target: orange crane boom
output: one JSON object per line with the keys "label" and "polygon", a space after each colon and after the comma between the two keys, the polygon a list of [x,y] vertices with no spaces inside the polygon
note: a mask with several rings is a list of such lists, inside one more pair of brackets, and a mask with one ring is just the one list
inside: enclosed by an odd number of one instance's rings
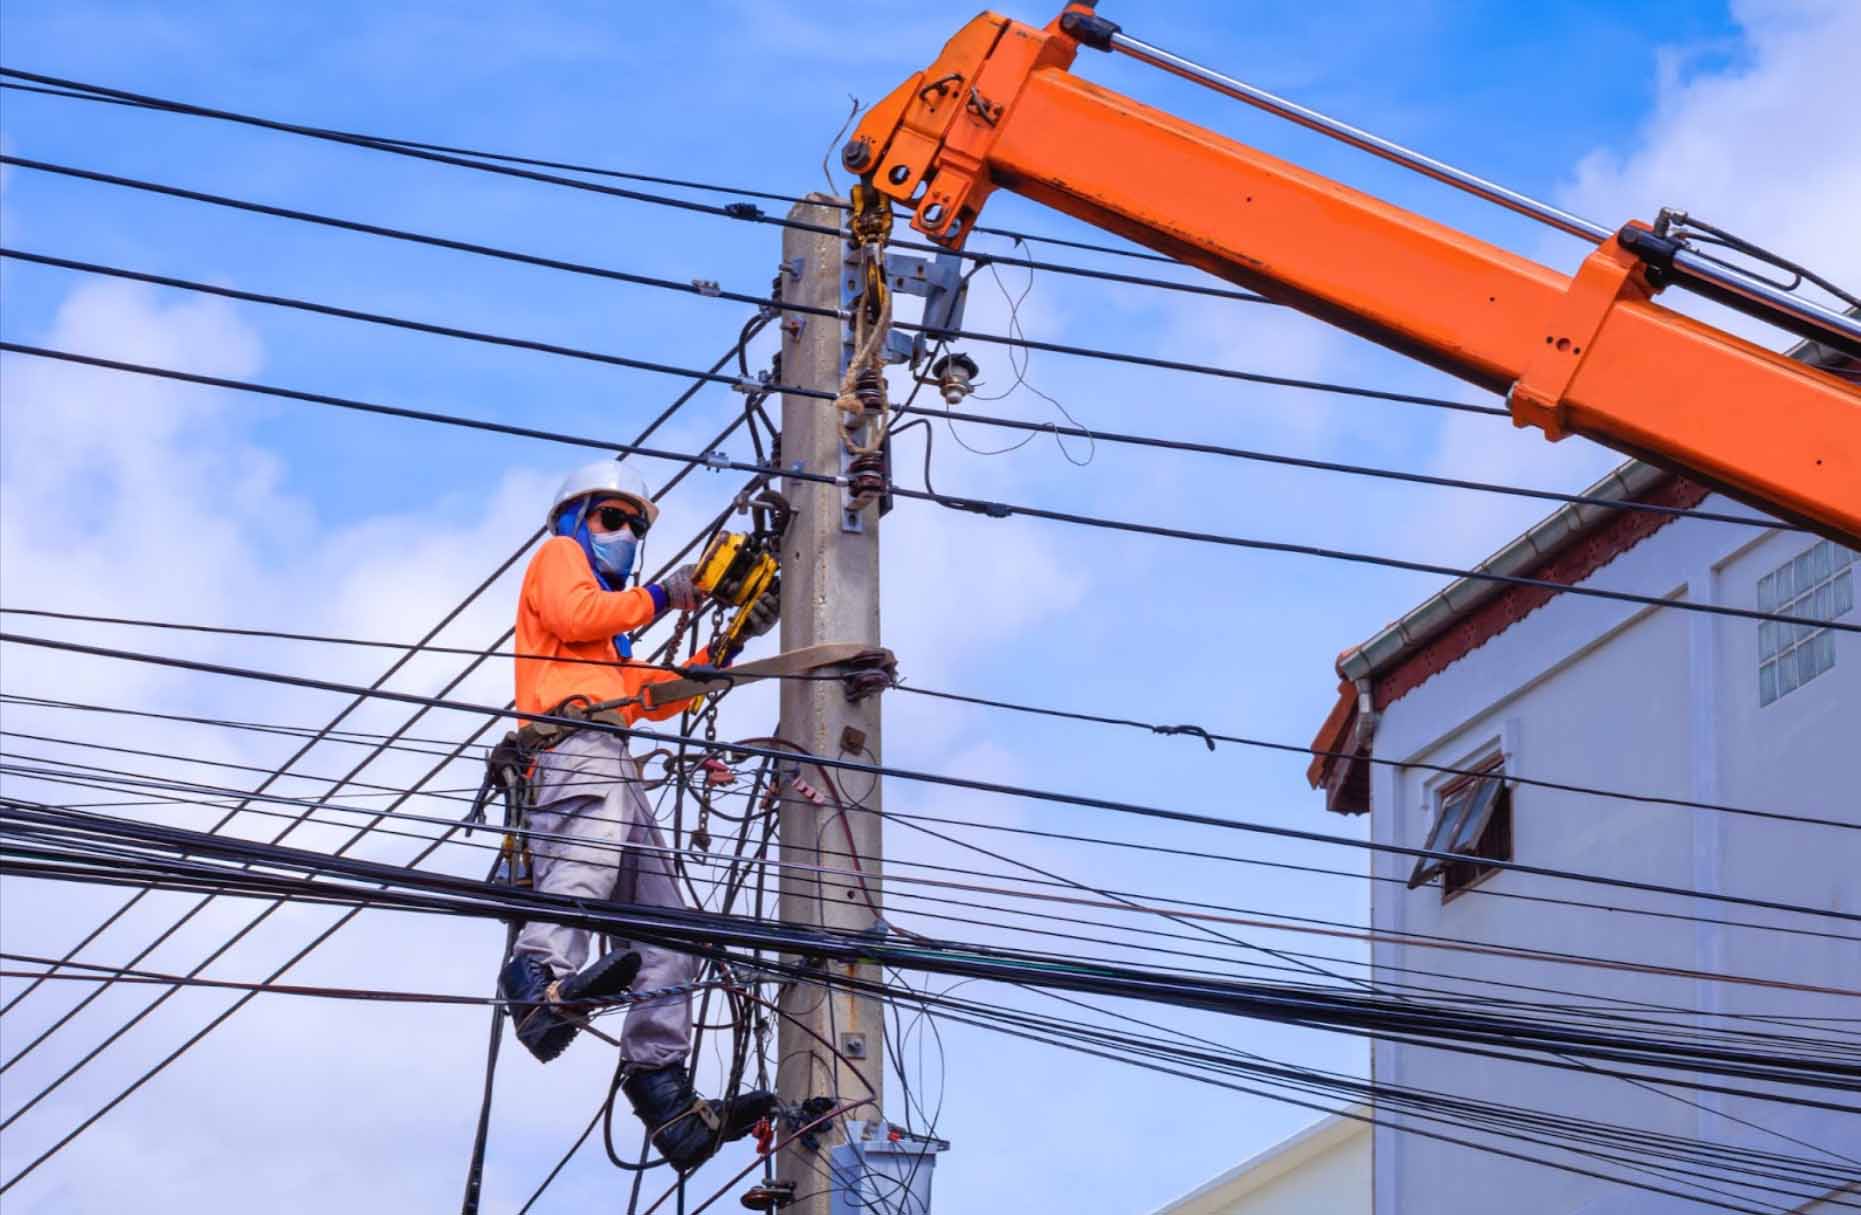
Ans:
{"label": "orange crane boom", "polygon": [[[1086,81],[1069,71],[1081,44],[1107,49],[1119,30],[1077,2],[1044,29],[985,12],[959,31],[934,62],[872,108],[842,153],[847,168],[911,210],[913,226],[939,244],[961,246],[992,189],[1006,188],[1506,396],[1516,426],[1537,425],[1552,441],[1576,433],[1685,475],[1853,547],[1861,548],[1861,390],[1828,371],[1779,354],[1653,302],[1656,290],[1681,276],[1674,243],[1639,223],[1614,234],[1410,153],[1414,165],[1582,236],[1601,239],[1572,277]],[[1740,276],[1720,271],[1714,296],[1750,306]],[[1839,318],[1826,340],[1853,352],[1856,328]],[[1819,311],[1792,298],[1773,319],[1801,328],[1801,313]],[[1126,38],[1148,60],[1176,71],[1168,56]],[[1358,146],[1394,147],[1334,123]]]}

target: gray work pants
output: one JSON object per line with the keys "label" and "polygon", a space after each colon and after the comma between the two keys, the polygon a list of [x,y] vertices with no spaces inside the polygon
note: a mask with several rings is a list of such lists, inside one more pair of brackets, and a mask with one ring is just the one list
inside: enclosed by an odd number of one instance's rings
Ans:
{"label": "gray work pants", "polygon": [[[531,836],[535,889],[557,894],[665,907],[684,907],[669,853],[640,786],[640,771],[619,736],[584,729],[539,757],[535,779],[535,802],[527,817],[529,827],[539,833],[572,837],[575,842]],[[690,992],[632,1005],[620,1036],[622,1057],[629,1063],[651,1068],[685,1060],[690,1048],[692,1010]],[[589,959],[590,931],[532,920],[521,930],[514,951],[537,955],[557,978],[580,970]],[[634,945],[643,961],[634,989],[647,990],[694,982],[700,965],[696,957],[652,945]]]}

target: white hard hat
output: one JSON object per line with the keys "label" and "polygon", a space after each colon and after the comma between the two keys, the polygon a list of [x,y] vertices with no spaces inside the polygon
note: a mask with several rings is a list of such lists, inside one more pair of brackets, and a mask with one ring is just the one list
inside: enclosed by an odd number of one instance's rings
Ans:
{"label": "white hard hat", "polygon": [[644,514],[649,526],[657,520],[658,508],[649,495],[645,480],[636,470],[620,460],[608,459],[586,464],[570,473],[558,489],[545,521],[546,528],[553,529],[557,514],[566,503],[588,495],[607,494],[619,495],[636,502]]}

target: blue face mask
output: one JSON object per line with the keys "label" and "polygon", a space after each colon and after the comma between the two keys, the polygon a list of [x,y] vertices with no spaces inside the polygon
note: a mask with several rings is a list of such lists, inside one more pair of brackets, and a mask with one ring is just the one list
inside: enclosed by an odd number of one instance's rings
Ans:
{"label": "blue face mask", "polygon": [[629,532],[624,530],[617,533],[599,536],[589,535],[589,544],[592,556],[600,571],[617,583],[625,579],[632,569],[637,549],[637,539]]}

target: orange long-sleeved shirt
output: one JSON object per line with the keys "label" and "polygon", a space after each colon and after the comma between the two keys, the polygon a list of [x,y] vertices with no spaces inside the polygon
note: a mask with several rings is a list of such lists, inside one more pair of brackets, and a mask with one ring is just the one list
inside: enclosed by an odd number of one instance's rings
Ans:
{"label": "orange long-sleeved shirt", "polygon": [[[619,663],[613,637],[650,623],[656,615],[653,597],[644,587],[612,592],[599,585],[578,542],[559,535],[542,544],[527,568],[517,605],[515,645],[520,658],[514,663],[516,708],[524,713],[547,713],[573,694],[585,696],[594,702],[638,696],[647,685],[675,678],[672,672],[631,665],[604,666],[582,661],[547,661],[558,658]],[[676,701],[666,705],[626,705],[621,710],[627,721],[661,720],[679,713],[690,701]]]}

